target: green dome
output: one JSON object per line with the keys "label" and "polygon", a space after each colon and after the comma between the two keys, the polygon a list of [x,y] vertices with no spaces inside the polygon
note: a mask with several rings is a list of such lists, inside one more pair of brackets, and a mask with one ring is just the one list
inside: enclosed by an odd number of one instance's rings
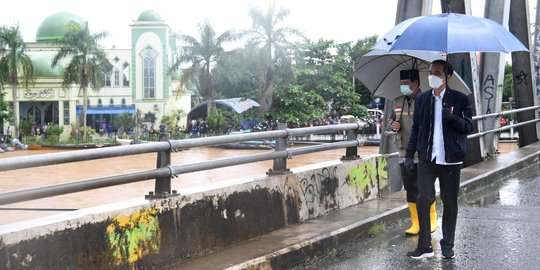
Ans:
{"label": "green dome", "polygon": [[54,77],[59,78],[63,77],[63,69],[61,65],[57,65],[53,70],[51,67],[51,63],[54,56],[54,53],[43,52],[39,52],[39,54],[31,56],[32,61],[34,68],[34,75],[37,77]]}
{"label": "green dome", "polygon": [[73,21],[83,26],[85,23],[82,18],[72,13],[68,12],[59,12],[51,15],[46,18],[40,25],[36,34],[36,41],[50,41],[60,39],[64,35],[66,31],[66,27],[69,22]]}
{"label": "green dome", "polygon": [[156,11],[152,10],[145,10],[139,15],[138,20],[139,21],[161,21],[161,16]]}

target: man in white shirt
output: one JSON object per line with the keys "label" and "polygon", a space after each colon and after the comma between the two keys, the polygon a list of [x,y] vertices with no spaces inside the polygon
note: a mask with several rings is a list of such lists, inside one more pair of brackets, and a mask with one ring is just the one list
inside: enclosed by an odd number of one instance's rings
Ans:
{"label": "man in white shirt", "polygon": [[453,259],[456,255],[453,251],[458,208],[457,200],[459,191],[461,165],[467,150],[467,134],[473,131],[471,105],[469,99],[464,94],[446,87],[446,83],[453,73],[453,69],[447,61],[437,60],[432,62],[428,79],[431,89],[419,95],[416,99],[411,134],[406,150],[406,163],[412,163],[414,155],[417,151],[419,160],[418,169],[418,189],[417,206],[420,228],[417,250],[407,253],[408,256],[417,259],[433,257],[434,253],[431,245],[430,222],[430,206],[436,199],[434,182],[439,179],[441,200],[444,208],[442,222],[443,238],[440,242],[443,259]]}

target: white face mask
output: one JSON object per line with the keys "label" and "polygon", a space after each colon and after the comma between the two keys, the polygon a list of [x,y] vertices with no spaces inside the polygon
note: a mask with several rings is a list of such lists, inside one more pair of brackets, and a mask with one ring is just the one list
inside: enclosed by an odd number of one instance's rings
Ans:
{"label": "white face mask", "polygon": [[429,86],[432,87],[433,89],[437,89],[442,85],[443,81],[444,80],[434,75],[430,75],[428,76]]}
{"label": "white face mask", "polygon": [[412,94],[412,90],[411,90],[409,85],[400,85],[400,90],[403,95],[408,96],[411,94]]}

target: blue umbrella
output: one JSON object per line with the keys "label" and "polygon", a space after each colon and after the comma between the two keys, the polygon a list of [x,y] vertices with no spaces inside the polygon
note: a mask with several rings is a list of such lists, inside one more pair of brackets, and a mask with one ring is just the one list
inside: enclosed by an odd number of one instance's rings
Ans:
{"label": "blue umbrella", "polygon": [[452,53],[475,52],[500,52],[529,51],[517,38],[500,24],[488,19],[467,15],[452,13],[444,13],[435,15],[415,17],[404,21],[396,26],[375,44],[374,49],[384,49],[388,51],[416,51],[414,50],[441,52],[449,54]]}

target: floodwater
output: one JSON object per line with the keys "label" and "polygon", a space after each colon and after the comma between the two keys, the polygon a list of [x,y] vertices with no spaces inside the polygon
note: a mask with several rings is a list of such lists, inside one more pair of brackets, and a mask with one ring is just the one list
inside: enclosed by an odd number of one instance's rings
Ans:
{"label": "floodwater", "polygon": [[[100,177],[154,169],[157,162],[157,154],[153,153],[71,163],[9,171],[0,173],[0,192],[4,192],[76,181]],[[149,180],[134,183],[53,197],[6,205],[0,205],[0,225],[37,217],[45,216],[78,209],[139,198],[154,190],[155,180]],[[195,186],[251,176],[257,176],[264,175],[273,165],[272,160],[185,174],[173,179],[171,185],[172,189],[182,193],[182,189]],[[188,164],[231,157],[261,153],[274,150],[249,150],[225,149],[210,147],[200,147],[171,153],[171,164],[175,165]],[[287,168],[292,169],[316,163],[340,159],[345,153],[345,149],[338,149],[322,152],[295,156],[287,160]],[[29,150],[9,152],[1,154],[0,158],[41,154],[58,152],[60,150]],[[377,146],[361,147],[357,153],[362,156],[375,154],[379,152]]]}
{"label": "floodwater", "polygon": [[[157,153],[144,154],[79,162],[10,171],[0,173],[0,192],[4,192],[57,184],[138,171],[150,170],[156,167]],[[0,225],[79,209],[142,197],[150,191],[154,190],[155,180],[149,180],[140,182],[59,196],[6,205],[0,205]],[[195,186],[251,176],[257,176],[264,175],[272,166],[272,160],[185,174],[173,179],[171,187],[181,193],[183,189]],[[248,150],[226,149],[207,147],[200,147],[171,153],[172,165],[188,164],[211,160],[266,152],[271,150]],[[315,153],[295,156],[287,160],[287,168],[292,169],[316,163],[340,159],[345,153],[345,149],[338,149]],[[0,154],[0,158],[31,155],[56,152],[60,150],[27,150]],[[362,156],[377,154],[379,150],[377,146],[359,147],[358,154]],[[518,147],[515,143],[500,143],[500,153],[510,152]]]}

